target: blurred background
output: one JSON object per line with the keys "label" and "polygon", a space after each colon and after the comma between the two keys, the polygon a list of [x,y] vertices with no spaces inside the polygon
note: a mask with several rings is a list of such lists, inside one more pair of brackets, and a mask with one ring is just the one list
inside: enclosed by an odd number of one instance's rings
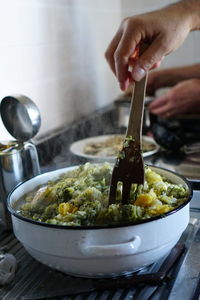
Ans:
{"label": "blurred background", "polygon": [[[168,0],[63,0],[0,0],[0,99],[7,95],[20,93],[28,96],[38,105],[42,119],[42,126],[36,138],[40,139],[52,132],[57,132],[62,128],[88,114],[112,102],[121,93],[117,83],[104,58],[104,52],[117,29],[122,19],[128,16],[153,10],[173,2]],[[161,68],[185,65],[200,62],[200,46],[199,31],[190,34],[184,44],[177,51],[166,58],[163,62]],[[1,140],[8,140],[10,136],[0,121]]]}

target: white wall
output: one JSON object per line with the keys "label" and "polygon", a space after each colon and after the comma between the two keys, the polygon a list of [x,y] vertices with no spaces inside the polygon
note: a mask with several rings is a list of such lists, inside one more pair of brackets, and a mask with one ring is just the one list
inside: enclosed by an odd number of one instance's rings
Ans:
{"label": "white wall", "polygon": [[[37,137],[43,136],[52,130],[56,130],[63,126],[92,111],[111,102],[120,92],[118,85],[104,58],[104,51],[117,29],[121,19],[127,16],[155,9],[171,2],[170,0],[0,0],[0,98],[13,93],[21,93],[30,97],[39,107],[42,118],[42,127]],[[169,66],[187,64],[200,61],[199,32],[191,34],[183,46],[164,60],[162,67]],[[0,140],[11,138],[0,122]]]}
{"label": "white wall", "polygon": [[[114,77],[108,67],[104,57],[105,50],[119,23],[121,15],[120,0],[4,0],[0,0],[0,98],[10,94],[21,93],[30,97],[39,107],[42,118],[42,126],[38,137],[44,135],[53,130],[57,129],[90,112],[101,106],[108,104],[120,92]],[[0,123],[0,140],[11,138]]]}

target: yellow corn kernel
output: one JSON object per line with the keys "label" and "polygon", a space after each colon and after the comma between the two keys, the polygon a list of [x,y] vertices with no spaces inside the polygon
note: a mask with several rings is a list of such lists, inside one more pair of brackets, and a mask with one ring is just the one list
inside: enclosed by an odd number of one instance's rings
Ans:
{"label": "yellow corn kernel", "polygon": [[58,210],[60,214],[64,216],[68,213],[73,213],[78,210],[78,208],[73,206],[72,204],[68,203],[63,203],[59,204]]}
{"label": "yellow corn kernel", "polygon": [[148,207],[151,206],[154,199],[153,198],[150,194],[140,194],[136,200],[134,204],[138,206],[144,207]]}

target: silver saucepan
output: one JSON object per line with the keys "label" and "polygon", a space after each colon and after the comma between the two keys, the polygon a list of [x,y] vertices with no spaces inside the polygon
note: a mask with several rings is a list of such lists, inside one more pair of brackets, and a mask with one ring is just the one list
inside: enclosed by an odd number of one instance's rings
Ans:
{"label": "silver saucepan", "polygon": [[8,197],[8,208],[12,216],[12,221],[14,233],[18,239],[32,256],[43,264],[71,275],[87,277],[109,277],[135,271],[147,265],[151,264],[167,254],[177,242],[189,223],[189,203],[192,196],[192,191],[190,185],[187,180],[171,171],[152,166],[153,170],[162,175],[174,183],[183,185],[188,189],[189,193],[187,201],[177,208],[163,215],[142,221],[136,224],[130,224],[113,226],[95,227],[77,227],[47,224],[31,220],[22,216],[17,212],[19,205],[18,200],[24,195],[38,186],[46,183],[50,180],[54,179],[63,173],[76,167],[70,167],[39,175],[17,186]]}

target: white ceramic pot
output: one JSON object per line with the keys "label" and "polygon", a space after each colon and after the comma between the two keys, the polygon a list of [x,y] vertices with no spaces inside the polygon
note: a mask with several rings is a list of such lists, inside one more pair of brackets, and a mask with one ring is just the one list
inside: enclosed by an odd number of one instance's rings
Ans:
{"label": "white ceramic pot", "polygon": [[61,169],[34,177],[15,188],[8,198],[8,208],[12,215],[13,230],[17,238],[31,255],[43,264],[71,275],[89,277],[109,277],[135,271],[154,262],[168,253],[177,242],[188,224],[189,220],[189,204],[192,194],[190,187],[186,180],[178,175],[170,171],[156,167],[152,167],[155,171],[169,179],[173,182],[182,184],[188,188],[190,192],[188,199],[183,205],[173,211],[165,214],[165,217],[157,217],[142,221],[136,224],[131,224],[120,226],[94,227],[70,227],[36,222],[18,215],[17,210],[19,203],[18,199],[41,184],[42,184],[75,167],[69,168]]}

